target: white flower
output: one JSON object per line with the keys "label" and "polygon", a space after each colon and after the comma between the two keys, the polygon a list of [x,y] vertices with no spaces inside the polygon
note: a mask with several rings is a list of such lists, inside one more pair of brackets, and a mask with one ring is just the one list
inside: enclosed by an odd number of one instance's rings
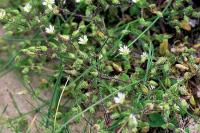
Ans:
{"label": "white flower", "polygon": [[76,2],[77,3],[78,3],[82,0],[75,0]]}
{"label": "white flower", "polygon": [[0,19],[4,19],[4,18],[6,15],[6,11],[4,9],[0,9]]}
{"label": "white flower", "polygon": [[136,3],[140,0],[132,0],[133,3]]}
{"label": "white flower", "polygon": [[116,104],[123,104],[125,100],[125,94],[120,92],[118,92],[118,96],[113,98],[115,99],[114,100]]}
{"label": "white flower", "polygon": [[119,50],[119,51],[121,55],[127,55],[131,52],[130,51],[128,47],[124,45],[125,46],[121,46]]}
{"label": "white flower", "polygon": [[55,28],[54,30],[54,26],[50,25],[48,25],[50,26],[45,28],[46,33],[50,34],[54,34]]}
{"label": "white flower", "polygon": [[141,56],[141,62],[143,63],[147,60],[148,56],[149,55],[145,52],[143,52]]}
{"label": "white flower", "polygon": [[87,36],[85,35],[81,37],[80,36],[78,40],[80,41],[77,43],[82,44],[87,44],[88,40]]}
{"label": "white flower", "polygon": [[25,12],[30,12],[32,7],[33,6],[29,3],[28,3],[23,7],[25,8],[23,8]]}
{"label": "white flower", "polygon": [[156,88],[156,86],[151,85],[150,88],[150,90],[152,90]]}
{"label": "white flower", "polygon": [[53,4],[56,2],[53,0],[45,0],[41,3],[45,6],[47,6],[51,11]]}

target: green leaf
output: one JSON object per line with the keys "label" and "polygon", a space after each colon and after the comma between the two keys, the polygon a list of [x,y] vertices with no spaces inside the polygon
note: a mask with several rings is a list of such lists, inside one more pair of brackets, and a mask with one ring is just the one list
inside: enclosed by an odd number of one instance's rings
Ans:
{"label": "green leaf", "polygon": [[151,127],[161,127],[164,123],[165,125],[165,122],[162,115],[159,113],[152,113],[154,114],[149,114],[148,119],[149,117],[149,123]]}

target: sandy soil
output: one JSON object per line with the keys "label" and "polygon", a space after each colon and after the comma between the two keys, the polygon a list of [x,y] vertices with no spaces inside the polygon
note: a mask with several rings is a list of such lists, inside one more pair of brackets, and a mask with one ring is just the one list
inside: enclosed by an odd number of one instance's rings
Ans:
{"label": "sandy soil", "polygon": [[[34,105],[36,104],[32,102],[30,95],[26,94],[20,95],[18,93],[22,92],[25,90],[26,90],[16,76],[14,72],[9,72],[0,78],[0,112],[3,113],[1,118],[13,118],[19,116],[20,114],[28,112],[32,110]],[[11,131],[5,128],[2,132],[5,133],[11,133]],[[33,117],[30,115],[28,118],[30,122]],[[18,112],[16,106],[17,106],[20,112]],[[16,105],[13,104],[15,104],[14,101],[16,102]]]}

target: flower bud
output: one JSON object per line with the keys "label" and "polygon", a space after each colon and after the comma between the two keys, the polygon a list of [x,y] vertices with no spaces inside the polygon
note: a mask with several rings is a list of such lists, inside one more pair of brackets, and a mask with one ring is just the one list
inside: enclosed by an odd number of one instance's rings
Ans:
{"label": "flower bud", "polygon": [[167,58],[165,57],[159,57],[155,64],[158,65],[164,64],[167,60]]}
{"label": "flower bud", "polygon": [[145,85],[141,84],[140,87],[141,88],[143,93],[146,94],[148,94],[149,90]]}
{"label": "flower bud", "polygon": [[75,70],[64,70],[64,72],[73,76],[78,76],[79,74],[79,72]]}
{"label": "flower bud", "polygon": [[73,53],[68,53],[68,57],[71,59],[76,59],[76,55]]}
{"label": "flower bud", "polygon": [[156,86],[154,87],[158,86],[158,83],[152,80],[148,81],[148,83],[152,86]]}
{"label": "flower bud", "polygon": [[129,117],[128,125],[132,128],[137,128],[138,124],[137,120],[134,114],[131,114]]}
{"label": "flower bud", "polygon": [[189,106],[185,99],[182,99],[181,102],[181,106],[184,110],[188,110],[187,109]]}
{"label": "flower bud", "polygon": [[152,103],[147,103],[146,106],[148,110],[153,110],[154,106],[154,104]]}
{"label": "flower bud", "polygon": [[164,81],[164,85],[167,87],[170,87],[171,85],[171,81],[167,76]]}
{"label": "flower bud", "polygon": [[113,62],[112,65],[114,69],[118,72],[122,72],[122,67],[120,65]]}

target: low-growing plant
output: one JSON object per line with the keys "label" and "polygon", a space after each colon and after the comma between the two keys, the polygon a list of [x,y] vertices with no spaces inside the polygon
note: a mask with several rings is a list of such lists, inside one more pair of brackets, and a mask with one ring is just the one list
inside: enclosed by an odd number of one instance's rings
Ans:
{"label": "low-growing plant", "polygon": [[1,40],[2,43],[1,50],[8,53],[8,62],[2,67],[2,71],[9,68],[20,70],[26,84],[31,83],[31,75],[36,74],[38,78],[43,77],[37,89],[33,89],[32,96],[39,98],[38,90],[47,89],[54,94],[51,99],[47,101],[48,111],[42,114],[44,118],[40,124],[46,132],[66,132],[70,130],[72,123],[79,123],[83,121],[86,123],[85,132],[89,132],[90,128],[94,132],[100,132],[104,133],[109,132],[125,133],[132,132],[161,132],[165,131],[182,132],[188,130],[187,124],[181,126],[180,122],[187,118],[193,118],[198,125],[198,118],[200,114],[199,108],[200,88],[200,78],[199,31],[200,17],[199,6],[194,3],[197,1],[187,0],[54,0],[41,0],[19,1],[9,3],[6,8],[0,10],[0,20],[3,26],[5,33]]}

